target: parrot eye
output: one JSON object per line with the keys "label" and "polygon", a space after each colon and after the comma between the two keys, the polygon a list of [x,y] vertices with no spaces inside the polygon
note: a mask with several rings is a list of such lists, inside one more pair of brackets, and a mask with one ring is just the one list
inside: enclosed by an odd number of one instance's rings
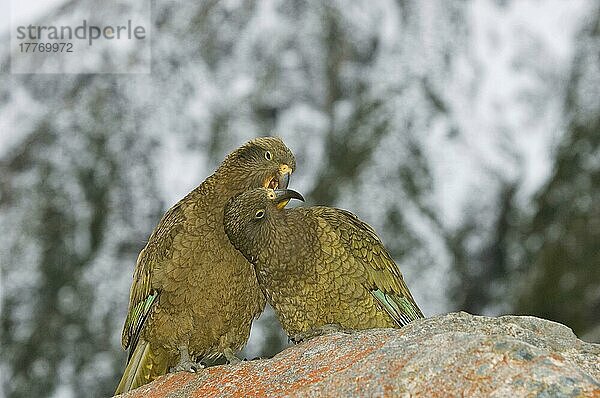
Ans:
{"label": "parrot eye", "polygon": [[265,159],[270,161],[271,159],[272,161],[272,155],[270,151],[266,151],[264,155]]}
{"label": "parrot eye", "polygon": [[255,214],[255,219],[260,219],[264,217],[265,211],[263,210],[258,210]]}

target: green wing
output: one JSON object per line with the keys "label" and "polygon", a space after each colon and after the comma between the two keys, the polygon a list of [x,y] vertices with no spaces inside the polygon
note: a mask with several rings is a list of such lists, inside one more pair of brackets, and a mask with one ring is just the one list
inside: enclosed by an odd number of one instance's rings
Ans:
{"label": "green wing", "polygon": [[123,343],[125,348],[130,347],[128,358],[129,360],[136,348],[141,330],[150,311],[159,294],[157,291],[152,291],[150,295],[146,297],[146,299],[135,304],[128,314],[125,323],[124,328],[127,332],[127,343]]}
{"label": "green wing", "polygon": [[413,300],[406,297],[391,293],[386,293],[378,289],[376,290],[371,290],[371,294],[375,297],[384,308],[400,326],[404,326],[414,320],[424,317],[421,311]]}
{"label": "green wing", "polygon": [[367,279],[365,286],[386,311],[399,326],[403,326],[416,319],[423,318],[423,314],[414,300],[402,277],[400,270],[383,245],[373,228],[359,219],[351,212],[344,210],[332,208],[319,208],[322,217],[337,230],[341,241],[346,249],[365,267]]}
{"label": "green wing", "polygon": [[121,342],[124,349],[129,349],[129,357],[134,352],[141,332],[145,323],[160,295],[160,291],[152,288],[153,271],[157,264],[170,258],[172,254],[172,245],[174,237],[182,230],[185,219],[182,208],[182,200],[167,211],[151,235],[146,246],[140,253],[137,260],[130,293],[130,299],[128,312],[123,329]]}

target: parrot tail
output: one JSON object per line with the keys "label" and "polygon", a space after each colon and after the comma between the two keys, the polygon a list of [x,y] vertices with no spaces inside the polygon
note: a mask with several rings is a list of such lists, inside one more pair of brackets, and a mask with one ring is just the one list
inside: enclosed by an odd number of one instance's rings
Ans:
{"label": "parrot tail", "polygon": [[168,361],[166,355],[160,350],[152,350],[149,343],[140,339],[137,344],[134,351],[130,357],[122,377],[116,390],[115,395],[125,393],[150,382],[162,375],[167,373],[168,367]]}

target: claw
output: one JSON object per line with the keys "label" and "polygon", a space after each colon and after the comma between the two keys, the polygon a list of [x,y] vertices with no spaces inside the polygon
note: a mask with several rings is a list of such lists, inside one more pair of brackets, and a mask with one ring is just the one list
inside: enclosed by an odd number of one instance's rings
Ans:
{"label": "claw", "polygon": [[180,357],[178,364],[170,369],[170,372],[177,372],[184,371],[192,373],[195,373],[204,368],[204,366],[199,362],[195,362],[190,358],[187,346],[179,347]]}
{"label": "claw", "polygon": [[242,361],[241,359],[237,357],[231,348],[225,348],[223,352],[223,354],[230,365],[235,365],[241,363]]}

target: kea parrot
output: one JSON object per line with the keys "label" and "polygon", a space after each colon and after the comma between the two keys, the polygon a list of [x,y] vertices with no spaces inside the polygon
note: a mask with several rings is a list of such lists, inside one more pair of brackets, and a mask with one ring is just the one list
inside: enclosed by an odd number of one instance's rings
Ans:
{"label": "kea parrot", "polygon": [[295,166],[295,157],[280,138],[260,137],[248,142],[228,155],[214,173],[166,212],[150,236],[146,245],[139,254],[133,275],[128,312],[122,332],[122,347],[129,350],[128,363],[116,391],[117,395],[147,383],[171,370],[196,371],[200,366],[195,360],[215,358],[224,355],[230,363],[239,361],[233,352],[242,348],[248,340],[252,320],[261,313],[265,305],[265,300],[257,281],[254,268],[231,244],[224,231],[223,214],[224,206],[230,198],[244,191],[259,187],[286,188]]}
{"label": "kea parrot", "polygon": [[247,191],[229,200],[224,211],[225,231],[233,245],[254,265],[259,284],[269,303],[274,309],[282,326],[292,341],[297,342],[325,333],[337,330],[348,331],[374,328],[401,327],[423,316],[405,283],[399,269],[372,228],[349,211],[323,206],[284,208],[292,198],[303,200],[302,196],[294,190],[260,188]]}

